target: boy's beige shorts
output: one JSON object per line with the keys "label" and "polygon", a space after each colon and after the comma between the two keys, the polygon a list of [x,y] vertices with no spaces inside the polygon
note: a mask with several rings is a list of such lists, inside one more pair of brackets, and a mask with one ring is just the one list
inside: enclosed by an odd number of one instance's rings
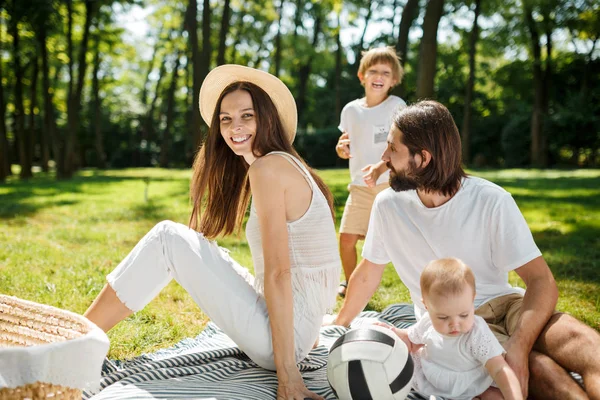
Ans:
{"label": "boy's beige shorts", "polygon": [[355,234],[364,237],[367,232],[370,214],[376,195],[383,190],[389,187],[389,183],[385,182],[372,188],[364,186],[352,185],[349,186],[349,193],[344,210],[340,226],[340,233]]}

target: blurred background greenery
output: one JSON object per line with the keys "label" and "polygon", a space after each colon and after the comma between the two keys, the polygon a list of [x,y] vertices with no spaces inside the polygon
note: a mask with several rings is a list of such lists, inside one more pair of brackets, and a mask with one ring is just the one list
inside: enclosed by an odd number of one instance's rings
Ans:
{"label": "blurred background greenery", "polygon": [[200,86],[209,69],[228,62],[261,68],[279,76],[293,91],[299,110],[298,150],[316,167],[346,166],[333,152],[341,107],[364,93],[356,76],[361,51],[376,46],[393,45],[403,60],[406,78],[394,91],[409,103],[424,98],[435,98],[449,107],[462,133],[465,163],[470,167],[594,167],[600,164],[600,51],[597,44],[600,33],[600,3],[590,0],[223,0],[3,0],[0,9],[0,182],[16,172],[25,180],[36,170],[55,171],[58,178],[70,178],[79,168],[189,167],[206,130],[196,106]]}

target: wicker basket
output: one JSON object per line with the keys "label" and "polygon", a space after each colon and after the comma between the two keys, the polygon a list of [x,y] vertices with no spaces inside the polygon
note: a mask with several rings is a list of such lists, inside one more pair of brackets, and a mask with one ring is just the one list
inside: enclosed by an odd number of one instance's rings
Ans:
{"label": "wicker basket", "polygon": [[[90,336],[89,344],[94,347],[93,362],[100,363],[97,368],[99,378],[102,359],[97,355],[104,350],[104,356],[108,347],[108,340],[102,331],[83,316],[53,307],[19,299],[15,297],[0,295],[0,400],[49,399],[82,399],[82,388],[70,387],[62,382],[27,381],[36,376],[35,372],[23,375],[28,379],[19,379],[15,369],[30,371],[26,363],[42,359],[45,353],[52,360],[64,358],[61,352],[69,352],[69,347],[74,348],[71,344],[76,342],[77,350],[86,345],[86,336]],[[82,353],[80,362],[90,362]],[[35,348],[35,355],[25,354]],[[3,373],[5,378],[10,374],[12,379],[3,379]],[[51,363],[47,368],[53,368]],[[42,373],[37,375],[47,376]]]}
{"label": "wicker basket", "polygon": [[30,399],[34,400],[43,399],[78,400],[82,399],[82,390],[57,385],[47,384],[36,382],[37,383],[20,386],[16,388],[4,388],[0,389],[0,400],[23,400]]}

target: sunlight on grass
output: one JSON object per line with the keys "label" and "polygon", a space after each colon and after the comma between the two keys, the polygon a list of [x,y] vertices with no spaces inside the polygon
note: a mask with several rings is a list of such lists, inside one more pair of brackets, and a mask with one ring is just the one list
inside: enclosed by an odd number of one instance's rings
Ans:
{"label": "sunlight on grass", "polygon": [[[159,221],[167,219],[188,224],[190,205],[188,194],[191,170],[137,169],[103,171],[83,170],[71,181],[55,181],[53,176],[40,173],[26,183],[12,177],[0,190],[0,292],[82,313],[104,285],[105,277],[135,245],[141,237]],[[600,330],[600,170],[554,171],[522,170],[472,171],[502,186],[512,193],[532,230],[533,235],[555,275],[561,292],[558,308],[571,314]],[[129,318],[109,333],[112,343],[110,357],[125,358],[172,345],[184,338],[197,335],[206,323],[207,318],[178,284],[173,282],[142,311]],[[390,264],[386,269],[380,288],[368,304],[367,309],[381,310],[391,303],[411,301],[407,291]],[[348,171],[343,168],[318,171],[334,193],[338,227],[347,195]],[[252,259],[243,233],[219,240],[220,245],[231,250],[232,256],[242,265],[252,268]],[[510,273],[511,284],[524,285],[515,273]]]}

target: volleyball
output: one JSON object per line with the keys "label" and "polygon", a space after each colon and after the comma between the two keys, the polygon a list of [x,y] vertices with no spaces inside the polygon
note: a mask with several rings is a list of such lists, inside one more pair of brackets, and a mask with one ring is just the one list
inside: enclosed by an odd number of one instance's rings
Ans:
{"label": "volleyball", "polygon": [[330,349],[327,368],[327,376],[329,383],[337,397],[341,400],[385,399],[404,400],[410,391],[414,367],[413,361],[405,344],[392,330],[374,325],[367,328],[354,329],[350,330],[337,339]]}

